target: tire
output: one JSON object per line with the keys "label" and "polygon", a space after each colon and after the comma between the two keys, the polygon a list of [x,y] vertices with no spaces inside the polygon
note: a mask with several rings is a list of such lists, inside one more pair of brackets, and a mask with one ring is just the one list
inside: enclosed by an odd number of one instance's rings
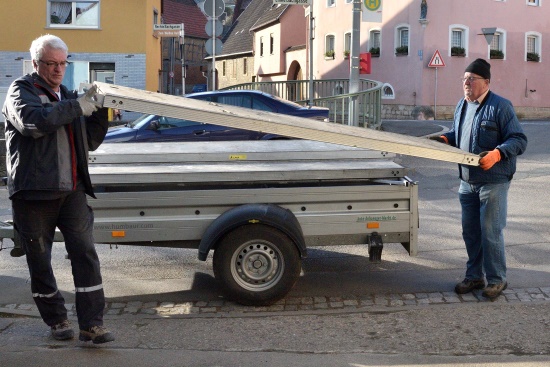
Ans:
{"label": "tire", "polygon": [[266,225],[255,224],[242,226],[230,232],[221,240],[214,253],[213,260],[213,268],[216,279],[221,283],[223,291],[229,299],[244,305],[264,306],[272,304],[286,295],[295,284],[299,276],[301,268],[301,262],[299,252],[295,244],[281,231]]}

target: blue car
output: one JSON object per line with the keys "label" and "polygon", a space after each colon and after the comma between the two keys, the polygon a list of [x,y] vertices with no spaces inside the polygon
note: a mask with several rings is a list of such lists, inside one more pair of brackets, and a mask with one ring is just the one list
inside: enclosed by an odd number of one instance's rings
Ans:
{"label": "blue car", "polygon": [[[134,121],[124,126],[110,128],[105,138],[104,142],[149,142],[200,141],[254,140],[284,139],[285,137],[269,133],[230,128],[218,125],[201,123],[193,121],[155,115],[144,115]],[[319,107],[305,107],[300,105],[260,91],[238,90],[234,91],[216,91],[191,94],[185,97],[225,104],[290,115],[327,121],[329,109]]]}

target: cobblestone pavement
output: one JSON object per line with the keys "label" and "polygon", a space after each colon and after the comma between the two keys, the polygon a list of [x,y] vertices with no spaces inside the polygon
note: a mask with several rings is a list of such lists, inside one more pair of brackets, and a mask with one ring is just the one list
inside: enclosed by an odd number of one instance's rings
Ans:
{"label": "cobblestone pavement", "polygon": [[[276,313],[280,314],[300,312],[311,314],[327,312],[333,313],[344,312],[356,312],[367,311],[374,308],[380,309],[413,306],[487,302],[491,301],[481,295],[481,290],[477,290],[471,293],[459,295],[454,292],[415,293],[393,294],[372,294],[341,297],[287,297],[270,306],[261,307],[253,306],[244,306],[233,302],[222,300],[198,301],[181,303],[169,302],[107,302],[105,312],[106,318],[121,316],[142,315],[165,317],[224,317],[253,315],[258,316]],[[550,287],[543,288],[518,288],[505,290],[501,296],[491,302],[505,303],[550,302]],[[39,316],[36,306],[32,304],[0,304],[0,313],[33,316]],[[66,304],[70,316],[76,316],[74,304]]]}

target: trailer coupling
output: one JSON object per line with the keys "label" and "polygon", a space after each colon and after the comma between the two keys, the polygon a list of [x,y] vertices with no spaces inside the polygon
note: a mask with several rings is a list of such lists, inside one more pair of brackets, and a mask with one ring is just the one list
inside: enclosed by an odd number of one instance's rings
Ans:
{"label": "trailer coupling", "polygon": [[383,244],[381,235],[376,232],[374,232],[367,237],[369,257],[370,262],[376,263],[380,263],[381,261],[382,252],[383,248]]}

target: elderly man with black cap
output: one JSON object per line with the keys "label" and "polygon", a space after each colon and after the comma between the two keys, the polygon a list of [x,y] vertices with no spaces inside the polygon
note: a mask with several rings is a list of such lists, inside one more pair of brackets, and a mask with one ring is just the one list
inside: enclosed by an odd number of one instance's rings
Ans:
{"label": "elderly man with black cap", "polygon": [[507,217],[507,197],[509,186],[516,169],[516,157],[526,151],[527,139],[519,122],[511,102],[489,90],[491,76],[489,63],[482,59],[475,59],[465,70],[462,80],[464,96],[456,106],[453,127],[445,134],[430,138],[481,156],[479,167],[459,165],[459,176],[461,180],[458,193],[462,209],[462,232],[468,256],[465,279],[454,287],[457,294],[463,294],[478,289],[483,289],[482,295],[492,300],[498,297],[507,286],[505,250],[503,232]]}

